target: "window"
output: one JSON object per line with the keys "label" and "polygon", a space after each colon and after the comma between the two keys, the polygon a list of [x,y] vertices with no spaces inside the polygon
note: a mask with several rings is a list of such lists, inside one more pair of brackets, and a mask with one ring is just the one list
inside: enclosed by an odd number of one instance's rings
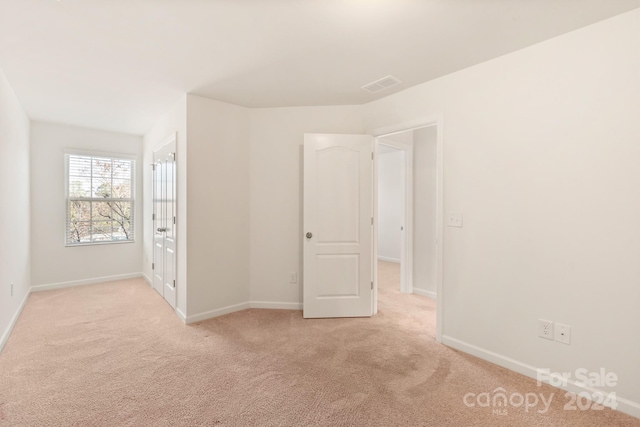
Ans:
{"label": "window", "polygon": [[66,246],[134,241],[134,190],[135,160],[125,158],[97,155],[66,154],[67,211],[66,232]]}

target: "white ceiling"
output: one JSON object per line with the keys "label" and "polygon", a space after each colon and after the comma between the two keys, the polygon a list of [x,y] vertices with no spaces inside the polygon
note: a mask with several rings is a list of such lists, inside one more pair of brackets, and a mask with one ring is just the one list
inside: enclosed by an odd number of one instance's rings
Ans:
{"label": "white ceiling", "polygon": [[[361,104],[564,33],[640,6],[639,0],[0,0],[0,66],[32,119],[58,122],[136,134],[144,133],[187,92],[250,107]],[[390,73],[404,83],[373,95],[359,88]]]}

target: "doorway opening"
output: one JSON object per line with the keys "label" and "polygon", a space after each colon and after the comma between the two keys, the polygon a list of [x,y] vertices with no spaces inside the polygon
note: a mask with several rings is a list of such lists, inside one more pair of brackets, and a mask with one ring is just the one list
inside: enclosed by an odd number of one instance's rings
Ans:
{"label": "doorway opening", "polygon": [[441,147],[438,122],[430,125],[405,129],[379,135],[375,143],[376,157],[376,214],[375,265],[376,299],[375,310],[396,309],[419,310],[429,317],[426,322],[438,341],[442,341],[441,306],[435,302],[440,302],[442,253],[441,249],[442,171]]}

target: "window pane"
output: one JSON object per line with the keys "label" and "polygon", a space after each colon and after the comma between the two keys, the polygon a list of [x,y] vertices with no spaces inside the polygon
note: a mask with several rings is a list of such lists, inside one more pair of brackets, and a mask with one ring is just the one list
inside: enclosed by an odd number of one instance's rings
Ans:
{"label": "window pane", "polygon": [[82,221],[87,221],[91,220],[90,209],[90,202],[76,201],[69,201],[69,221],[73,222]]}
{"label": "window pane", "polygon": [[74,221],[69,223],[68,240],[69,243],[82,243],[91,241],[90,228],[90,222],[86,221],[87,222],[78,221]]}
{"label": "window pane", "polygon": [[131,202],[117,201],[112,203],[114,226],[114,240],[124,240],[133,239],[131,219]]}
{"label": "window pane", "polygon": [[91,157],[77,156],[69,155],[69,175],[74,176],[78,176],[91,177]]}
{"label": "window pane", "polygon": [[91,197],[91,179],[89,175],[89,177],[69,176],[69,196],[74,198],[77,197]]}
{"label": "window pane", "polygon": [[129,240],[133,239],[131,224],[130,220],[119,221],[114,221],[113,236],[113,240]]}
{"label": "window pane", "polygon": [[113,159],[113,177],[116,179],[131,179],[132,165],[132,160],[119,160]]}
{"label": "window pane", "polygon": [[117,221],[127,220],[131,220],[131,202],[121,201],[115,201],[111,203],[113,214],[113,219]]}
{"label": "window pane", "polygon": [[93,221],[92,224],[92,241],[108,241],[112,240],[112,221]]}
{"label": "window pane", "polygon": [[113,216],[111,208],[111,204],[108,202],[92,202],[92,220],[97,221],[111,220]]}
{"label": "window pane", "polygon": [[112,166],[112,160],[108,158],[102,158],[92,157],[92,173],[95,178],[111,178]]}
{"label": "window pane", "polygon": [[100,198],[108,198],[112,197],[111,181],[111,177],[95,177],[94,175],[93,182],[93,197]]}
{"label": "window pane", "polygon": [[117,198],[131,198],[131,184],[130,180],[114,179],[113,181],[112,196],[110,197]]}

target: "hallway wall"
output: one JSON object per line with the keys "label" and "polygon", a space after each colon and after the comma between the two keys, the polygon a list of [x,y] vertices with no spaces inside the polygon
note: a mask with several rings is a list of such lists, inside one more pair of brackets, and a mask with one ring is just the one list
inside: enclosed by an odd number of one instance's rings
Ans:
{"label": "hallway wall", "polygon": [[405,210],[405,153],[399,149],[378,154],[378,259],[400,263],[402,254],[403,233]]}

